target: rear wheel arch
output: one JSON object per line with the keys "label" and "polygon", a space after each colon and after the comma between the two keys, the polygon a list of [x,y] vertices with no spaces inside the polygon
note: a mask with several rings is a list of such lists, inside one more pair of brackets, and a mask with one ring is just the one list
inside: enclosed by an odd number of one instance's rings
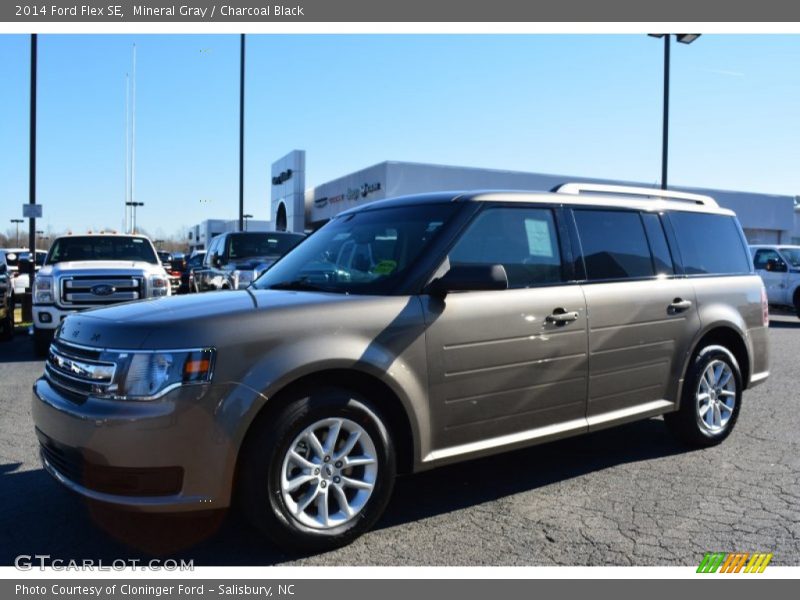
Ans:
{"label": "rear wheel arch", "polygon": [[738,330],[726,325],[715,325],[705,331],[695,343],[685,363],[683,371],[684,375],[699,353],[706,347],[716,345],[727,349],[735,358],[742,375],[745,390],[749,382],[750,372],[750,357],[748,348],[743,336]]}

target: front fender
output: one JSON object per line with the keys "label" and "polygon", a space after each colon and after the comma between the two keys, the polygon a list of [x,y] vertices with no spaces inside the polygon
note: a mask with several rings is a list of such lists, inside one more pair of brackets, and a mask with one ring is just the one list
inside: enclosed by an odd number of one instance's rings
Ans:
{"label": "front fender", "polygon": [[[424,367],[425,355],[424,336],[407,348],[402,356],[396,356],[376,341],[357,337],[342,339],[339,335],[303,340],[290,344],[280,344],[260,357],[243,375],[240,385],[257,393],[250,394],[248,406],[240,405],[232,413],[238,421],[236,443],[240,446],[246,434],[259,412],[283,389],[302,378],[330,370],[345,370],[356,371],[375,378],[388,386],[399,400],[410,423],[415,464],[427,449],[430,437],[426,371]],[[380,399],[372,399],[380,409]],[[335,355],[326,349],[335,348]],[[240,395],[236,403],[243,402]]]}

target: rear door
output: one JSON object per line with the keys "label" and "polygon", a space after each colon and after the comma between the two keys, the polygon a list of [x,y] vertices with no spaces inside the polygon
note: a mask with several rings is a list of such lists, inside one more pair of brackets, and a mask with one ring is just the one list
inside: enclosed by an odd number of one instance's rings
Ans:
{"label": "rear door", "polygon": [[582,285],[588,308],[589,372],[587,418],[591,427],[661,411],[677,400],[677,385],[682,376],[684,357],[699,326],[694,289],[687,279],[677,276],[660,215],[631,210],[575,208],[572,212],[585,267],[585,281]]}
{"label": "rear door", "polygon": [[[563,247],[555,218],[555,209],[524,205],[488,205],[476,216],[448,254],[444,269],[456,264],[503,264],[509,279],[509,290],[450,293],[443,299],[422,296],[426,314],[433,444],[437,458],[561,435],[565,431],[585,430],[587,360],[585,302],[579,285],[566,282],[568,277],[562,264]],[[563,320],[558,324],[549,317],[561,313]]]}

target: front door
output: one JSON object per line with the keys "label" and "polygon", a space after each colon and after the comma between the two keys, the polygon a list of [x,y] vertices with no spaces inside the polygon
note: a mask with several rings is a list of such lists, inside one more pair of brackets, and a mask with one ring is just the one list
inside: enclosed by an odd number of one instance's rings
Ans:
{"label": "front door", "polygon": [[[791,303],[787,297],[788,267],[782,257],[776,250],[767,248],[757,249],[754,255],[754,267],[760,277],[761,277],[767,292],[769,303],[777,305],[787,305]],[[784,265],[782,270],[775,270],[771,271],[767,270],[767,265],[770,260],[774,260],[776,265]]]}
{"label": "front door", "polygon": [[508,290],[451,293],[443,299],[424,296],[434,456],[440,458],[514,444],[585,428],[587,356],[585,299],[579,285],[564,283],[559,239],[552,209],[523,206],[515,207],[488,207],[479,213],[448,255],[449,264],[503,264],[509,279]]}

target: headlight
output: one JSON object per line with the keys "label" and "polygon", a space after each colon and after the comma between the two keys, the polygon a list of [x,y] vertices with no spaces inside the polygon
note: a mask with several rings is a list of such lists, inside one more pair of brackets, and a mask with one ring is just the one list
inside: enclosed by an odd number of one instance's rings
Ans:
{"label": "headlight", "polygon": [[254,271],[250,270],[233,270],[234,289],[242,289],[248,287],[254,278]]}
{"label": "headlight", "polygon": [[168,278],[166,276],[156,275],[151,275],[149,281],[150,297],[160,297],[170,295],[170,286]]}
{"label": "headlight", "polygon": [[150,400],[160,396],[174,388],[184,385],[211,382],[215,353],[213,349],[196,350],[119,354],[116,362],[121,368],[121,375],[117,383],[109,388],[109,396],[122,400]]}
{"label": "headlight", "polygon": [[35,278],[33,304],[50,304],[54,303],[53,278],[45,276]]}

